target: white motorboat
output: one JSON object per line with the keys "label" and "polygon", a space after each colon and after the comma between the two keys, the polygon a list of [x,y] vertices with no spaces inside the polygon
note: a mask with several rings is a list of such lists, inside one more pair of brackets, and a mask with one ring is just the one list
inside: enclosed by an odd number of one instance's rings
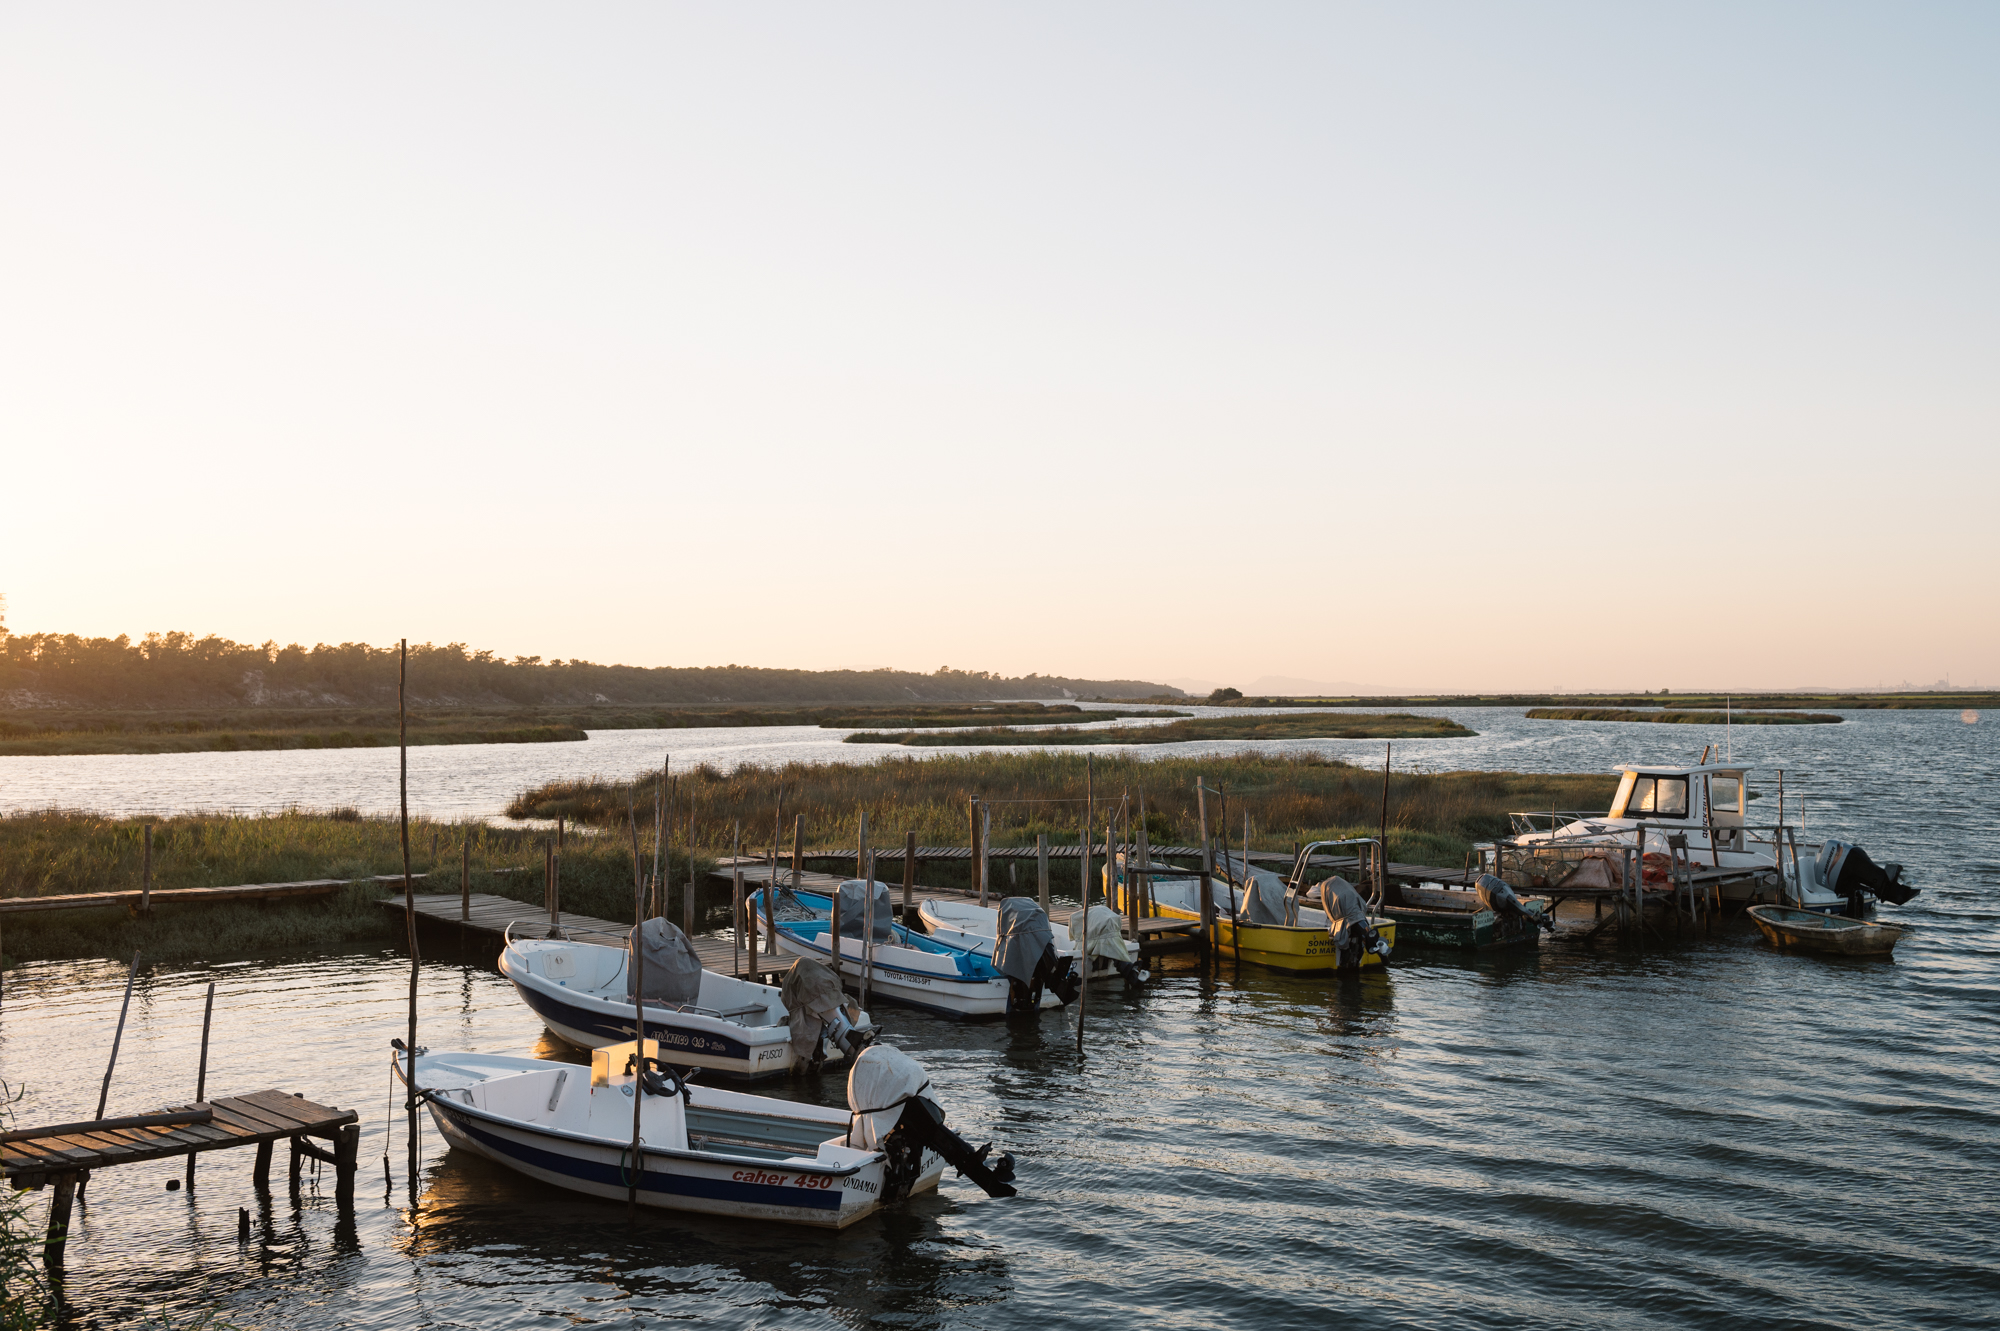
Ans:
{"label": "white motorboat", "polygon": [[975,1150],[947,1128],[921,1068],[901,1052],[878,1045],[864,1051],[850,1074],[847,1111],[690,1084],[659,1059],[659,1046],[648,1038],[640,1061],[637,1041],[596,1049],[589,1068],[523,1057],[419,1050],[413,1061],[398,1041],[395,1069],[414,1088],[451,1146],[482,1156],[539,1181],[595,1197],[678,1210],[840,1229],[913,1193],[935,1188],[948,1163],[995,1196],[1012,1195],[1013,1161]]}
{"label": "white motorboat", "polygon": [[[702,970],[698,971],[698,990],[679,1003],[648,998],[645,1021],[675,1065],[710,1069],[733,1077],[752,1078],[788,1072],[801,1065],[843,1061],[853,1045],[866,1043],[875,1032],[869,1015],[856,1009],[847,1018],[859,1039],[846,1039],[846,1030],[827,1030],[799,1039],[779,988]],[[551,1033],[572,1045],[592,1049],[630,1041],[636,1037],[635,1006],[629,995],[628,948],[560,940],[512,938],[510,930],[498,964],[501,972]],[[649,960],[647,973],[657,977],[660,969]]]}
{"label": "white motorboat", "polygon": [[[919,914],[928,936],[936,940],[992,959],[1002,914],[998,908],[947,899],[927,899],[919,904]],[[1113,958],[1093,952],[1089,979],[1094,982],[1108,980],[1124,982],[1125,977]],[[1059,933],[1053,938],[1058,957],[1073,962],[1077,952],[1076,942],[1066,934]]]}
{"label": "white motorboat", "polygon": [[[818,961],[836,969],[849,989],[857,987],[866,968],[871,995],[950,1016],[969,1018],[998,1017],[1011,1011],[1012,981],[993,965],[991,958],[970,949],[948,945],[890,921],[887,884],[874,883],[880,910],[875,916],[873,940],[862,939],[865,922],[851,907],[844,914],[835,952],[831,896],[780,888],[767,912],[762,890],[751,898],[754,909],[773,920],[778,950]],[[1059,1006],[1061,1001],[1051,989],[1043,991],[1039,1008]],[[861,880],[841,884],[860,900]]]}
{"label": "white motorboat", "polygon": [[1749,767],[1727,763],[1704,763],[1682,766],[1622,764],[1620,783],[1607,815],[1513,814],[1518,832],[1507,845],[1522,853],[1508,866],[1545,881],[1530,886],[1557,888],[1566,873],[1582,872],[1616,879],[1620,848],[1634,848],[1643,825],[1642,873],[1648,888],[1668,887],[1674,852],[1668,838],[1684,838],[1683,863],[1728,902],[1786,904],[1822,913],[1858,908],[1872,898],[1902,905],[1918,891],[1903,884],[1899,864],[1876,865],[1860,848],[1836,841],[1815,844],[1799,842],[1790,827],[1750,827],[1747,818]]}

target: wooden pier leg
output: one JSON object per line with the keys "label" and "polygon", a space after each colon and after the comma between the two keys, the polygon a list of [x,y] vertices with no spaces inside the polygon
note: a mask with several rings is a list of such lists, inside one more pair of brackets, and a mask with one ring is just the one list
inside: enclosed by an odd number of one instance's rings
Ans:
{"label": "wooden pier leg", "polygon": [[53,1184],[44,1249],[44,1262],[51,1267],[62,1264],[64,1248],[69,1230],[78,1177],[77,1173],[66,1173],[56,1177]]}
{"label": "wooden pier leg", "polygon": [[336,1186],[336,1201],[343,1206],[351,1206],[353,1202],[361,1130],[359,1123],[349,1123],[338,1128],[335,1146]]}
{"label": "wooden pier leg", "polygon": [[273,1144],[270,1140],[257,1144],[252,1183],[260,1189],[268,1188],[273,1151]]}
{"label": "wooden pier leg", "polygon": [[290,1147],[289,1172],[288,1186],[291,1193],[295,1196],[299,1191],[300,1186],[302,1162],[306,1158],[300,1148],[301,1140],[297,1135],[288,1139]]}

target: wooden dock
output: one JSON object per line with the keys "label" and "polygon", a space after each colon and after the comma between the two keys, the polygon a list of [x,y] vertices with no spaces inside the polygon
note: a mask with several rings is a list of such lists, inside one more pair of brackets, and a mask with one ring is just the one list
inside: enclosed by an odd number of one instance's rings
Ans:
{"label": "wooden dock", "polygon": [[[359,1144],[358,1114],[271,1089],[243,1096],[223,1097],[168,1109],[154,1115],[96,1120],[0,1133],[0,1177],[17,1190],[53,1189],[44,1248],[46,1262],[60,1264],[76,1191],[97,1169],[248,1146],[257,1148],[252,1180],[260,1187],[267,1186],[274,1144],[282,1139],[291,1141],[291,1178],[296,1185],[302,1160],[312,1158],[335,1166],[338,1198],[342,1205],[351,1205]],[[331,1142],[330,1150],[312,1144],[310,1137]]]}
{"label": "wooden dock", "polygon": [[[551,923],[546,908],[488,893],[472,893],[467,903],[459,894],[418,894],[414,899],[419,919],[489,936],[497,950],[510,923],[525,938],[546,938]],[[625,948],[631,926],[567,911],[559,915],[562,932],[574,941]],[[747,954],[734,952],[729,937],[697,936],[689,939],[705,970],[747,978]],[[778,976],[792,965],[794,958],[783,954],[773,957],[760,951],[757,961],[757,976]],[[382,906],[400,915],[406,910],[400,893],[383,900]]]}

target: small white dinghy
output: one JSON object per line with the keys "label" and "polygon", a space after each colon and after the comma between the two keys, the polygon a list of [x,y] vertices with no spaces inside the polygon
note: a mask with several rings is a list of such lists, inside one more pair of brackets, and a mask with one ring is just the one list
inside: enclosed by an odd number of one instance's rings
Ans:
{"label": "small white dinghy", "polygon": [[936,1186],[948,1163],[995,1196],[1011,1196],[1012,1157],[972,1148],[948,1129],[921,1067],[899,1051],[878,1044],[862,1052],[850,1074],[847,1111],[687,1084],[657,1057],[658,1046],[649,1038],[644,1063],[634,1068],[635,1041],[594,1050],[590,1069],[531,1058],[458,1052],[419,1052],[413,1063],[398,1040],[395,1068],[415,1089],[449,1143],[540,1181],[607,1200],[627,1201],[636,1179],[636,1201],[661,1208],[842,1229],[883,1206]]}
{"label": "small white dinghy", "polygon": [[[853,1007],[827,1014],[827,1021],[808,1021],[790,1012],[782,989],[703,970],[683,934],[668,921],[648,920],[641,936],[655,941],[645,960],[647,1031],[656,1033],[668,1059],[680,1067],[701,1067],[735,1077],[754,1078],[842,1060],[874,1038],[875,1029],[867,1013]],[[553,1035],[586,1050],[631,1041],[635,1036],[635,1005],[630,996],[629,948],[552,939],[514,939],[509,932],[498,968]]]}

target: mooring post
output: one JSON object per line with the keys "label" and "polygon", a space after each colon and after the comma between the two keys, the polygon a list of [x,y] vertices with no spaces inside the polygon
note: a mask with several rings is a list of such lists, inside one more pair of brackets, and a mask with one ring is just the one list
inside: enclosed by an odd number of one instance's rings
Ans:
{"label": "mooring post", "polygon": [[72,1209],[78,1183],[78,1174],[73,1172],[59,1175],[54,1179],[44,1247],[44,1263],[50,1267],[61,1266],[64,1248],[71,1221]]}
{"label": "mooring post", "polygon": [[289,1193],[296,1197],[300,1189],[301,1169],[305,1154],[301,1147],[301,1138],[296,1135],[287,1139],[290,1146],[289,1157]]}
{"label": "mooring post", "polygon": [[1197,798],[1200,846],[1199,915],[1201,923],[1201,945],[1204,953],[1212,954],[1215,917],[1212,888],[1213,868],[1213,852],[1209,836],[1207,815],[1205,778],[1197,775]]}
{"label": "mooring post", "polygon": [[1080,825],[1079,844],[1081,870],[1080,879],[1080,904],[1075,914],[1071,931],[1076,944],[1082,982],[1079,988],[1077,1004],[1077,1051],[1080,1058],[1084,1052],[1084,1034],[1091,965],[1088,941],[1091,854],[1088,803],[1085,819]]}
{"label": "mooring post", "polygon": [[152,825],[148,823],[143,826],[142,875],[142,894],[140,913],[143,918],[151,918],[150,893],[152,882]]}
{"label": "mooring post", "polygon": [[980,905],[984,905],[984,888],[980,880],[979,825],[979,800],[975,797],[968,800],[968,884],[970,893],[978,898]]}
{"label": "mooring post", "polygon": [[343,1207],[352,1205],[358,1165],[359,1146],[361,1129],[358,1122],[343,1125],[337,1130],[335,1142],[336,1200]]}
{"label": "mooring post", "polygon": [[741,946],[745,929],[743,882],[740,859],[741,855],[741,820],[737,819],[735,825],[732,846],[732,975],[739,975],[743,973],[741,966]]}
{"label": "mooring post", "polygon": [[462,843],[461,866],[461,924],[469,923],[469,859],[470,837],[468,833],[466,840]]}
{"label": "mooring post", "polygon": [[[197,1089],[194,1103],[199,1104],[205,1099],[205,1076],[216,984],[211,980],[207,989],[202,1037],[199,1059]],[[196,1151],[190,1148],[185,1165],[185,1186],[191,1191],[194,1183]]]}
{"label": "mooring post", "polygon": [[1037,839],[1037,874],[1038,904],[1046,915],[1050,906],[1050,888],[1049,849],[1048,837],[1046,833],[1039,833]]}
{"label": "mooring post", "polygon": [[906,833],[903,873],[903,922],[908,927],[912,918],[912,899],[916,874],[916,834],[913,830]]}

